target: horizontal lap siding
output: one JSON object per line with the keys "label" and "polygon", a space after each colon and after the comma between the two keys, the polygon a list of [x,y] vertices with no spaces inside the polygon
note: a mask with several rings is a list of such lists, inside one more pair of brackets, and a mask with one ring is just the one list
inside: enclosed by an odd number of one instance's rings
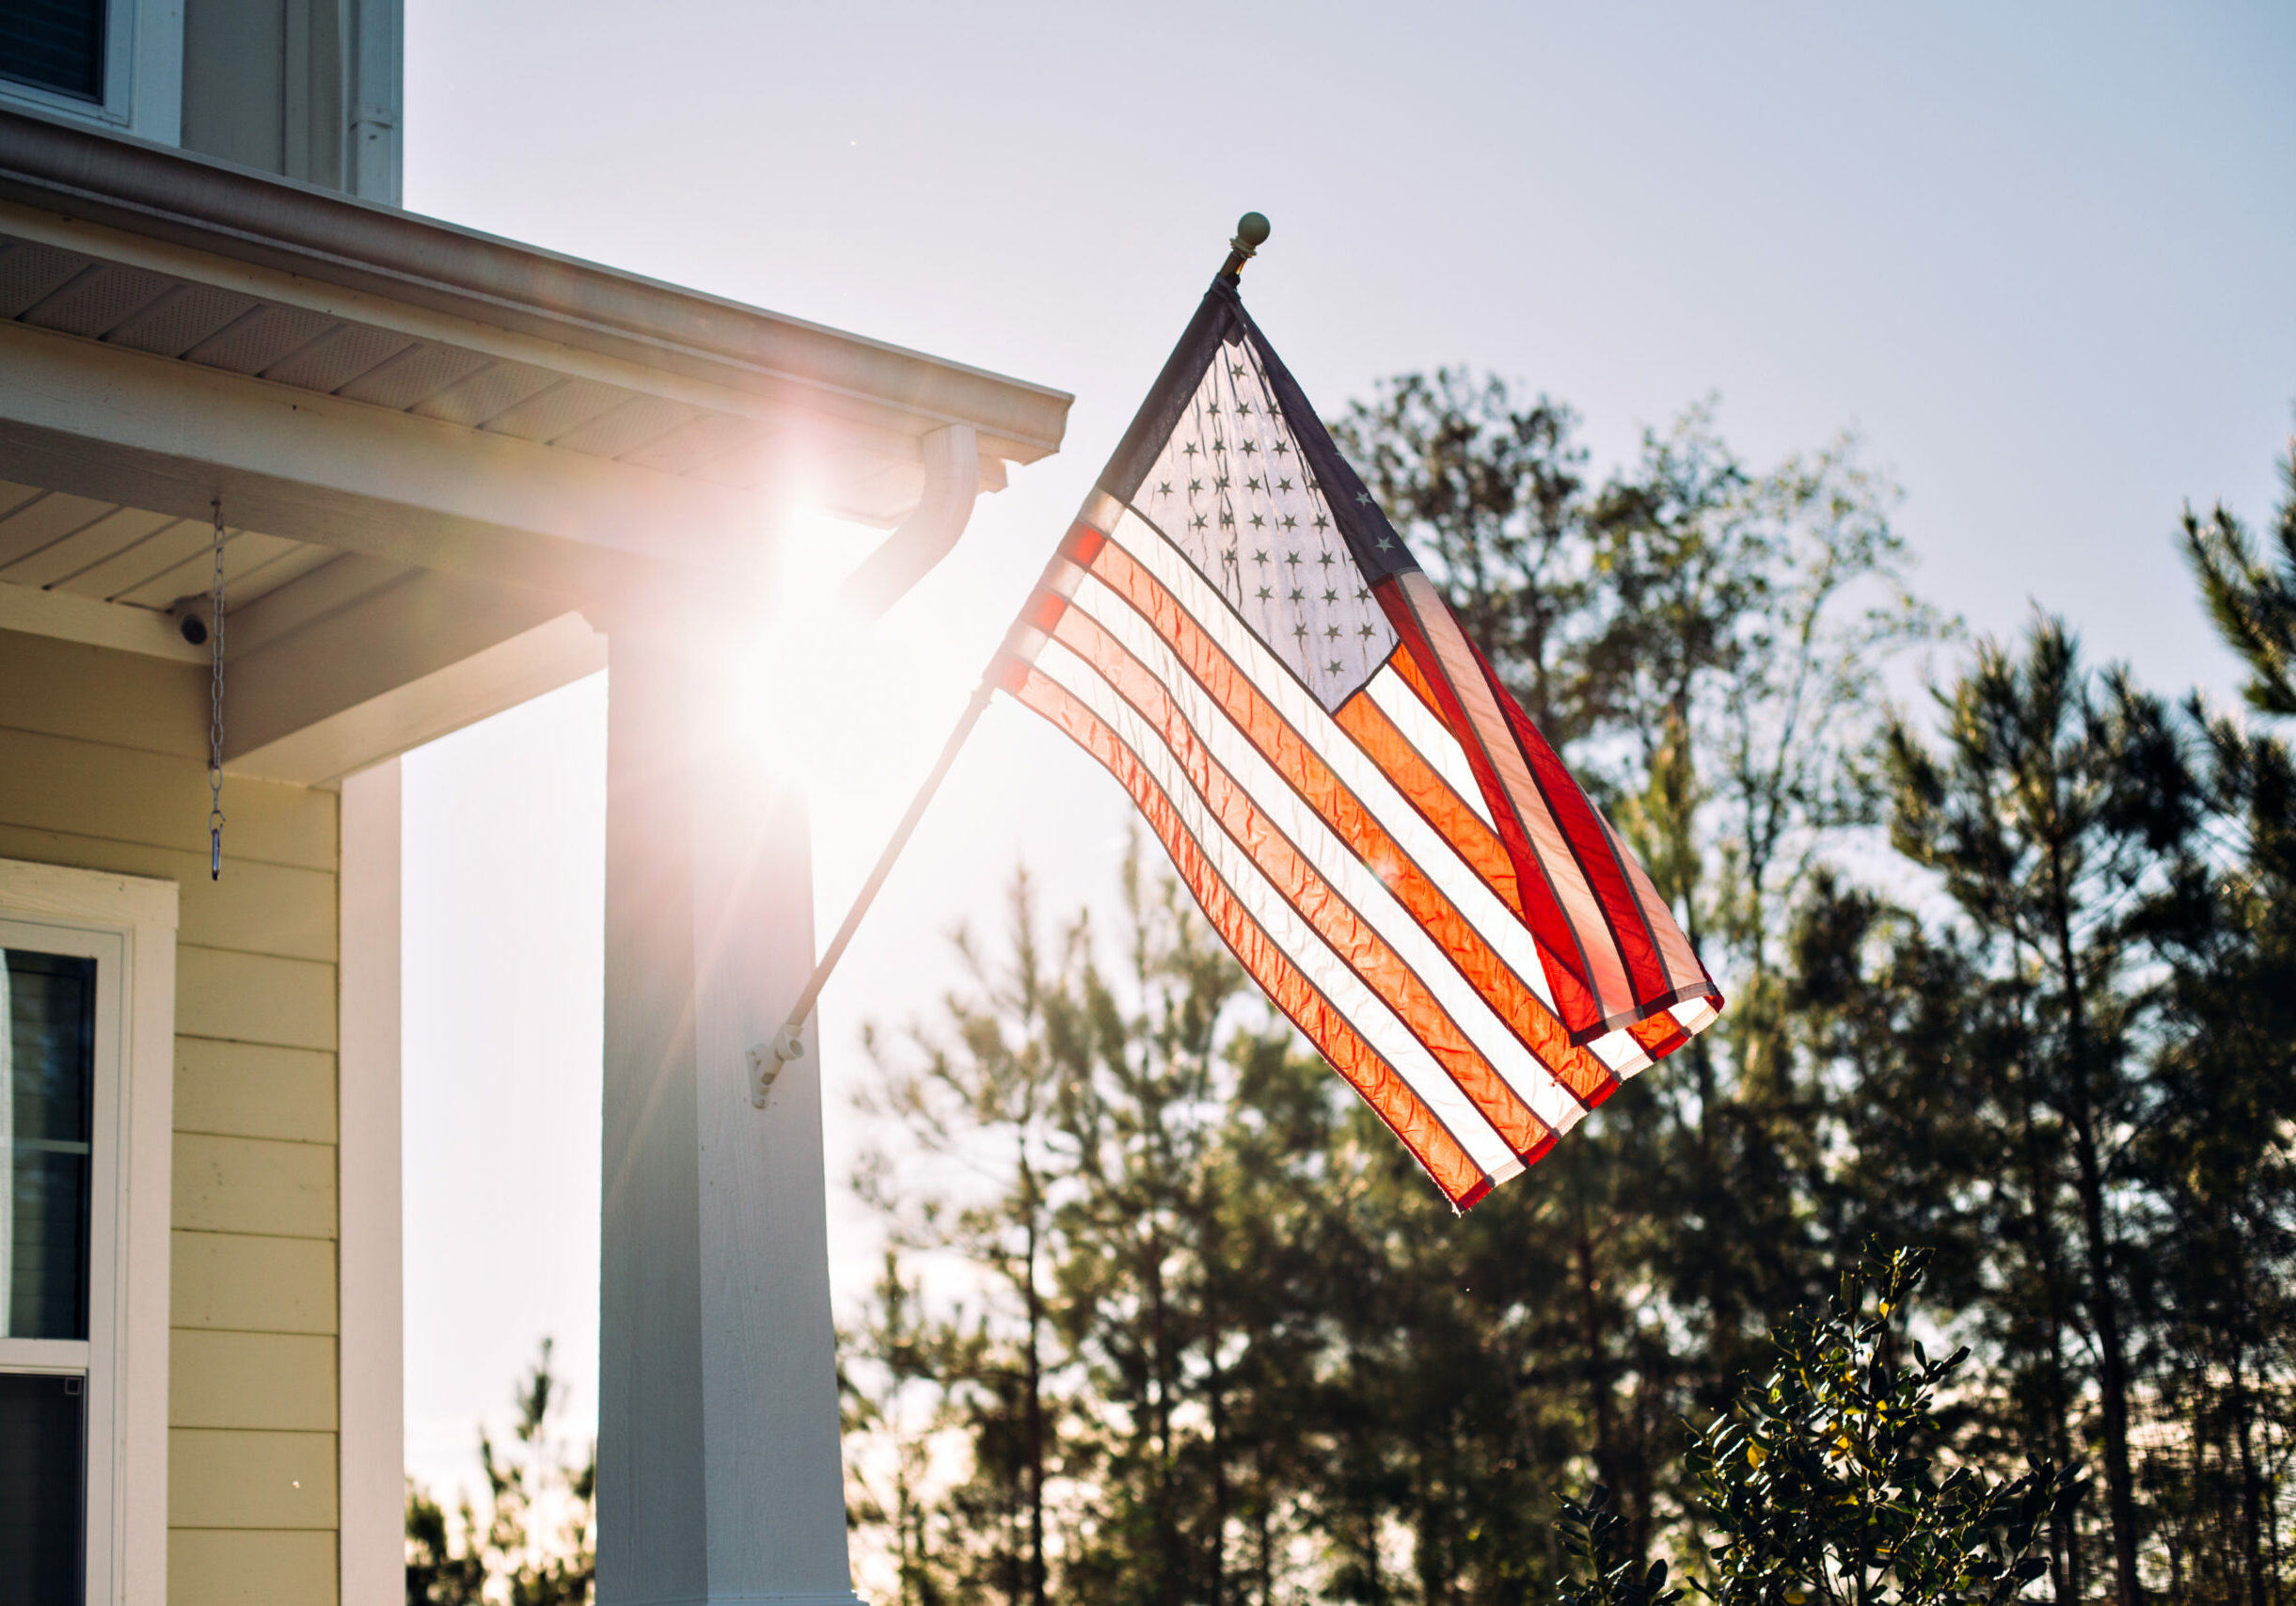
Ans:
{"label": "horizontal lap siding", "polygon": [[179,1133],[173,1144],[173,1223],[182,1230],[332,1240],[336,1223],[336,1179],[333,1149],[322,1144]]}
{"label": "horizontal lap siding", "polygon": [[168,1558],[168,1599],[172,1606],[272,1606],[275,1602],[333,1601],[337,1594],[337,1539],[332,1530],[284,1531],[172,1529]]}
{"label": "horizontal lap siding", "polygon": [[174,1120],[176,1132],[294,1140],[331,1145],[337,1133],[336,1068],[331,1053],[182,1037],[177,1042]]}
{"label": "horizontal lap siding", "polygon": [[334,1433],[175,1428],[170,1435],[169,1518],[172,1529],[331,1529],[336,1525],[335,1441]]}
{"label": "horizontal lap siding", "polygon": [[332,1336],[180,1328],[171,1335],[170,1424],[182,1428],[239,1428],[328,1433],[336,1423],[336,1349]]}
{"label": "horizontal lap siding", "polygon": [[[167,849],[196,856],[203,870],[207,852],[208,787],[202,759],[149,754],[86,740],[24,732],[0,723],[0,821],[11,826],[96,838],[138,847]],[[336,799],[331,793],[252,780],[227,782],[227,858],[289,866],[334,873]]]}
{"label": "horizontal lap siding", "polygon": [[173,1181],[169,1599],[172,1606],[312,1606],[337,1598],[336,797],[322,791],[227,777],[224,879],[207,878],[206,676],[198,669],[0,631],[0,857],[171,879],[181,887]]}
{"label": "horizontal lap siding", "polygon": [[179,1230],[173,1235],[171,1264],[174,1327],[276,1333],[335,1334],[338,1329],[334,1245],[328,1241]]}

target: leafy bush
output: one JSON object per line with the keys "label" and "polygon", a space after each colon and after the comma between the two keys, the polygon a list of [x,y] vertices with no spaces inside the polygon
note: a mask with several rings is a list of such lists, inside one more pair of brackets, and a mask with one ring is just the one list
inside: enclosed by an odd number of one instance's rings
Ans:
{"label": "leafy bush", "polygon": [[[1744,1388],[1731,1410],[1692,1435],[1686,1461],[1717,1543],[1710,1549],[1711,1580],[1696,1580],[1698,1589],[1723,1606],[2003,1606],[2045,1574],[2048,1526],[2068,1515],[2085,1490],[2086,1471],[2035,1460],[2024,1476],[2003,1483],[1966,1464],[1941,1470],[1932,1452],[1940,1436],[1934,1403],[1969,1357],[1966,1348],[1939,1360],[1905,1334],[1905,1319],[1927,1257],[1922,1250],[1867,1256],[1843,1281],[1838,1300],[1770,1329],[1777,1362],[1766,1377]],[[1684,1592],[1667,1589],[1664,1562],[1642,1571],[1627,1558],[1626,1527],[1600,1487],[1587,1506],[1565,1500],[1558,1534],[1583,1578],[1564,1582],[1560,1606],[1666,1606]]]}

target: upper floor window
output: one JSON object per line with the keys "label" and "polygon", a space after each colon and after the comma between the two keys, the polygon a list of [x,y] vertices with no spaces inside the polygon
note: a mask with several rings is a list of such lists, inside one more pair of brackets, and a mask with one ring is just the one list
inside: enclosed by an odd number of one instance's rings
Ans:
{"label": "upper floor window", "polygon": [[42,90],[100,104],[104,101],[108,0],[0,0],[0,77]]}
{"label": "upper floor window", "polygon": [[170,145],[181,143],[184,6],[174,0],[0,0],[0,103],[91,121],[115,131]]}

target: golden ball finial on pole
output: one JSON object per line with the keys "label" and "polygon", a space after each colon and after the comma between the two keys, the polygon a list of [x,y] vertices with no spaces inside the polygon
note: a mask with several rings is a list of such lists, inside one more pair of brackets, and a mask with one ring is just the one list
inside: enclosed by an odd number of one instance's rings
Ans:
{"label": "golden ball finial on pole", "polygon": [[1230,240],[1230,252],[1221,271],[1221,276],[1232,282],[1238,280],[1244,264],[1270,237],[1272,227],[1267,217],[1259,212],[1246,212],[1239,220],[1235,236]]}

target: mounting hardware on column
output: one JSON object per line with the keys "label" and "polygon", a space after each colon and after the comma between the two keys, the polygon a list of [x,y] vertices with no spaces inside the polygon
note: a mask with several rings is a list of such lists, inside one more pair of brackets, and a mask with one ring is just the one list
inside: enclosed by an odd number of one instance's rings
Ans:
{"label": "mounting hardware on column", "polygon": [[767,1107],[772,1089],[785,1066],[802,1057],[805,1048],[800,1031],[795,1026],[784,1026],[771,1043],[752,1046],[748,1056],[752,1071],[752,1097],[753,1106],[761,1109]]}

